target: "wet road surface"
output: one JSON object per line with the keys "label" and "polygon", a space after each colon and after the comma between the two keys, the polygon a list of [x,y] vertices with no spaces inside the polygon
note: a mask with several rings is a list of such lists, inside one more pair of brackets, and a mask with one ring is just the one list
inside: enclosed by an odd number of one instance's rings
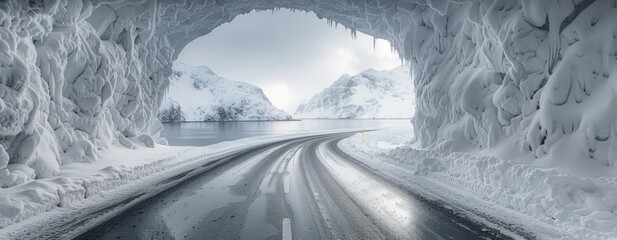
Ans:
{"label": "wet road surface", "polygon": [[343,133],[318,136],[286,141],[235,155],[226,163],[194,176],[181,175],[165,180],[161,184],[170,184],[170,188],[136,204],[127,210],[78,236],[77,239],[510,239],[497,231],[453,212],[448,208],[415,196],[374,175],[338,149],[336,142],[354,133]]}

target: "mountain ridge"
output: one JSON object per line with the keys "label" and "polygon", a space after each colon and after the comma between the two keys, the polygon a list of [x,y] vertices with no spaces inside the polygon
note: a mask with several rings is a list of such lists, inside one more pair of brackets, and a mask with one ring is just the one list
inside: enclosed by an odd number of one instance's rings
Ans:
{"label": "mountain ridge", "polygon": [[245,82],[233,81],[217,75],[207,66],[194,66],[177,62],[174,66],[174,70],[170,80],[169,92],[162,102],[158,117],[163,122],[206,121],[246,121],[269,120],[292,120],[291,115],[273,106],[261,88]]}
{"label": "mountain ridge", "polygon": [[356,75],[352,76],[348,74],[344,74],[328,87],[315,95],[309,100],[300,104],[293,115],[295,118],[312,119],[398,119],[413,118],[413,107],[415,103],[413,95],[413,87],[407,73],[403,72],[402,67],[398,67],[388,71],[378,71],[370,68]]}

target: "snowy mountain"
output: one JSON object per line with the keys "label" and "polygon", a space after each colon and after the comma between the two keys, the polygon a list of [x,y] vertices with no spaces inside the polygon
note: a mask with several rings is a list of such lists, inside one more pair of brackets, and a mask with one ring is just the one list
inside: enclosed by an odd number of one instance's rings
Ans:
{"label": "snowy mountain", "polygon": [[297,118],[409,118],[412,118],[415,104],[412,85],[407,73],[402,70],[401,66],[390,71],[378,71],[371,69],[366,70],[354,76],[350,76],[346,74],[342,76],[330,86],[317,94],[307,102],[299,105],[293,116]]}
{"label": "snowy mountain", "polygon": [[174,70],[170,80],[170,85],[167,97],[163,101],[158,116],[162,122],[199,121],[232,121],[255,120],[289,120],[292,116],[273,106],[263,92],[261,88],[244,82],[232,81],[217,75],[210,69],[204,66],[196,67],[180,63],[174,63]]}

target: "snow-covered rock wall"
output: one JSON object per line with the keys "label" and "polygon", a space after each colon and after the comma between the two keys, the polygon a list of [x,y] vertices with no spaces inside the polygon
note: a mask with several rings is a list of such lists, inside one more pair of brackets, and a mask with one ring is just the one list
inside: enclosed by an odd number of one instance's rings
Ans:
{"label": "snow-covered rock wall", "polygon": [[550,160],[540,165],[551,166],[564,164],[576,171],[580,165],[597,166],[613,166],[617,155],[617,112],[614,107],[617,100],[617,76],[614,70],[617,66],[617,0],[563,0],[537,1],[529,0],[505,1],[474,1],[457,4],[452,1],[442,7],[430,4],[434,10],[411,15],[412,21],[409,34],[399,46],[405,58],[411,61],[417,96],[417,110],[414,121],[417,136],[423,146],[435,146],[445,149],[456,149],[462,145],[471,145],[484,148],[496,146],[502,143],[516,147],[510,151],[530,153],[536,157]]}
{"label": "snow-covered rock wall", "polygon": [[281,7],[315,12],[321,18],[326,18],[351,29],[389,40],[405,60],[409,60],[417,96],[414,122],[420,143],[425,146],[444,146],[465,142],[481,147],[490,147],[505,139],[514,141],[519,150],[541,156],[554,153],[573,154],[592,164],[613,165],[616,158],[617,124],[615,73],[617,3],[613,0],[511,0],[479,1],[411,0],[389,1],[359,0],[229,0],[225,1],[131,0],[9,0],[0,3],[0,183],[6,187],[36,178],[55,175],[62,164],[96,161],[97,151],[120,139],[157,139],[161,126],[155,115],[167,87],[173,60],[188,42],[211,31],[218,26],[254,9],[265,10]]}

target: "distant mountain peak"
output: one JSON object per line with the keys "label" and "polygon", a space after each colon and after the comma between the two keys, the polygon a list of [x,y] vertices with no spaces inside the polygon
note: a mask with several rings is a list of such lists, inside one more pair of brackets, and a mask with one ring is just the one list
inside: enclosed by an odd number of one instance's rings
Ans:
{"label": "distant mountain peak", "polygon": [[171,76],[168,96],[163,100],[159,113],[159,120],[166,122],[191,121],[223,121],[264,120],[289,120],[292,116],[273,106],[261,88],[245,82],[232,81],[217,75],[207,66],[194,66],[176,62]]}
{"label": "distant mountain peak", "polygon": [[297,118],[342,118],[346,119],[353,118],[410,118],[413,116],[415,103],[411,81],[400,67],[389,71],[378,71],[371,68],[353,76],[346,74],[343,75],[330,86],[319,93],[309,100],[299,105],[293,116]]}

